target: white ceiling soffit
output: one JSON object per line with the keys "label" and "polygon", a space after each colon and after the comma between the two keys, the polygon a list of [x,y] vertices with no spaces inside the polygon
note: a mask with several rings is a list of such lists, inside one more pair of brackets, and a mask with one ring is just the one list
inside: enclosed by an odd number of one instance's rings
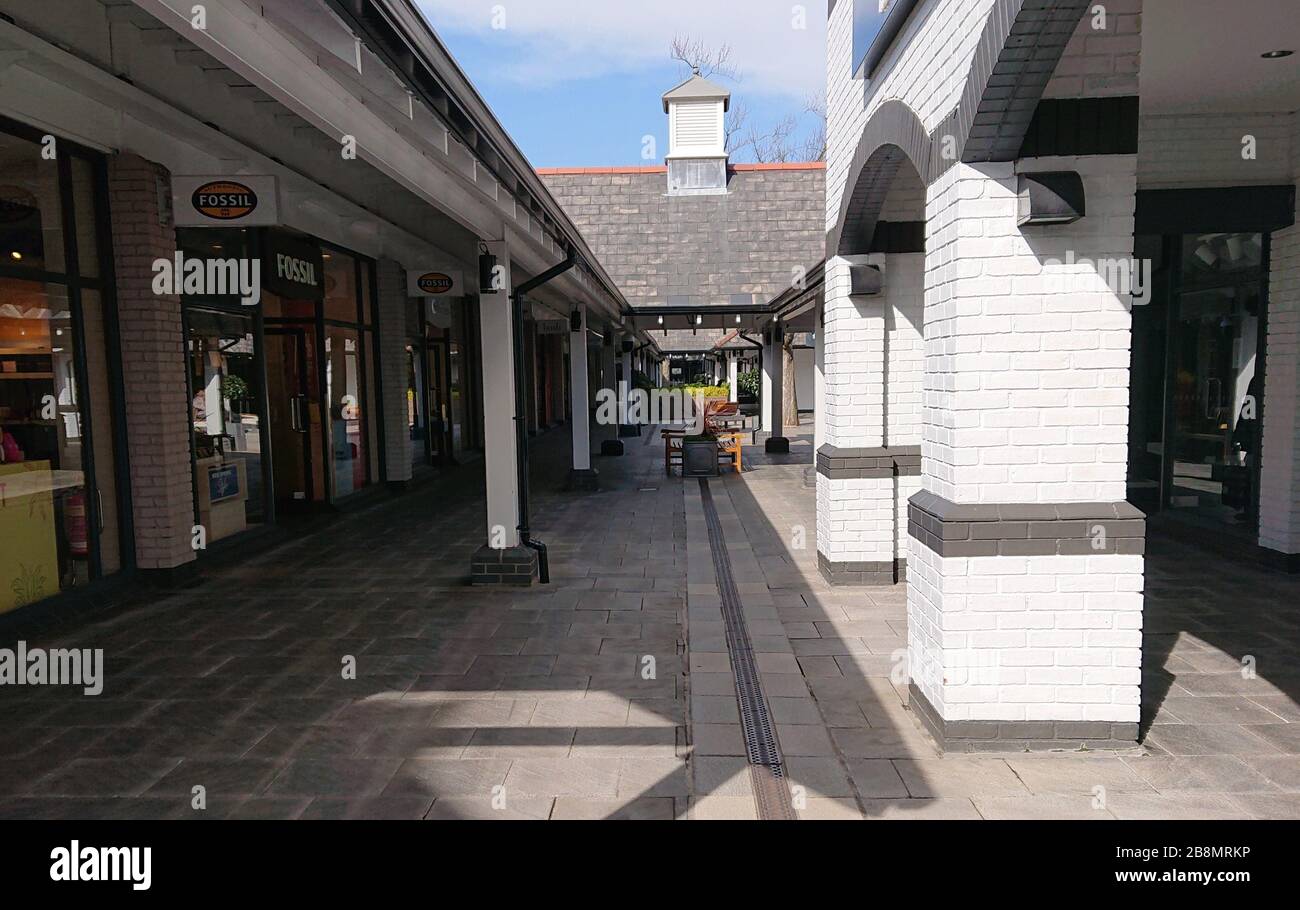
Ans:
{"label": "white ceiling soffit", "polygon": [[[1142,19],[1142,47],[1140,89],[1143,114],[1193,112],[1205,113],[1291,111],[1300,108],[1300,7],[1295,0],[1250,0],[1227,4],[1220,0],[1144,0]],[[1293,50],[1295,55],[1279,59],[1263,59],[1260,54],[1277,50]]]}

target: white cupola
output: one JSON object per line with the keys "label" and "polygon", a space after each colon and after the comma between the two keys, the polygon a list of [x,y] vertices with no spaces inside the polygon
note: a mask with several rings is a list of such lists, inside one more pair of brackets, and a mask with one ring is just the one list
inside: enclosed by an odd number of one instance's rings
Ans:
{"label": "white cupola", "polygon": [[726,169],[728,156],[725,146],[724,116],[729,107],[730,92],[702,77],[697,71],[685,82],[666,93],[662,98],[665,113],[669,116],[668,190],[671,195],[699,195],[726,193]]}

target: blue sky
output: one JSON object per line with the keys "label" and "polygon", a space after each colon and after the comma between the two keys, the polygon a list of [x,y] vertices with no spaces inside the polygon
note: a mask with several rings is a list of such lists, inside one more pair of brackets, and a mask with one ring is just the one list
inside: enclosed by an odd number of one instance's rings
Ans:
{"label": "blue sky", "polygon": [[[798,137],[815,131],[817,118],[805,110],[808,99],[825,94],[825,0],[796,4],[783,0],[660,0],[654,3],[620,0],[416,0],[420,8],[535,167],[661,164],[667,149],[667,120],[659,97],[689,74],[668,56],[670,43],[677,34],[713,46],[730,43],[738,80],[716,77],[748,111],[747,123],[763,134],[788,114],[798,117]],[[642,158],[643,137],[654,135],[656,156],[649,161]],[[744,151],[735,160],[753,160]]]}

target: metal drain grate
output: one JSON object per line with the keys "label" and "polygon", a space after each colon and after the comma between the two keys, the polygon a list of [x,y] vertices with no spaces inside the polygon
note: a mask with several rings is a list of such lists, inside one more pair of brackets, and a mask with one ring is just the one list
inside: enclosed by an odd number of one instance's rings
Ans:
{"label": "metal drain grate", "polygon": [[721,600],[722,611],[751,775],[760,820],[792,820],[796,819],[789,788],[785,779],[783,762],[757,668],[717,511],[707,480],[701,477],[699,481],[708,538]]}

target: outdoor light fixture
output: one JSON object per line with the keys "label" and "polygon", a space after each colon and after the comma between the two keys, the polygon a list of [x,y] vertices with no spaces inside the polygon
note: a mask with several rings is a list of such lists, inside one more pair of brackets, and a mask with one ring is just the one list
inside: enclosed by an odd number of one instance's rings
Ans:
{"label": "outdoor light fixture", "polygon": [[658,323],[661,327],[664,323],[664,319],[662,315],[661,315],[659,316],[658,317]]}
{"label": "outdoor light fixture", "polygon": [[1292,56],[1295,52],[1292,50],[1275,50],[1264,53],[1260,56],[1264,59],[1277,59]]}
{"label": "outdoor light fixture", "polygon": [[850,291],[850,296],[872,296],[879,295],[883,289],[883,275],[878,266],[867,264],[850,264],[850,276],[851,280]]}
{"label": "outdoor light fixture", "polygon": [[495,282],[495,272],[497,265],[497,257],[483,247],[479,257],[479,281],[480,293],[496,293]]}
{"label": "outdoor light fixture", "polygon": [[577,333],[582,331],[582,314],[580,310],[574,309],[571,313],[570,324],[571,332]]}
{"label": "outdoor light fixture", "polygon": [[1077,172],[1062,171],[1020,174],[1018,184],[1018,226],[1039,225],[1070,224],[1085,216],[1086,210],[1084,189],[1082,179]]}
{"label": "outdoor light fixture", "polygon": [[702,315],[697,314],[695,318],[695,323],[697,326],[702,325]]}

